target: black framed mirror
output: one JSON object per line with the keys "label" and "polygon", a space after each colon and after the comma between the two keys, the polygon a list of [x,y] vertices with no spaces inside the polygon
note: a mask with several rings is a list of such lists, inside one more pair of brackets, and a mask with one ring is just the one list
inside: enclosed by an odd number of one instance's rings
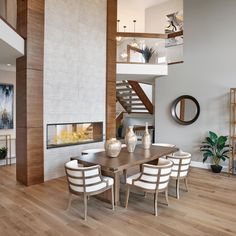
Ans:
{"label": "black framed mirror", "polygon": [[200,106],[197,100],[193,97],[189,95],[184,95],[179,97],[172,103],[171,110],[171,114],[174,120],[180,124],[185,125],[189,125],[195,122],[198,118],[200,114]]}

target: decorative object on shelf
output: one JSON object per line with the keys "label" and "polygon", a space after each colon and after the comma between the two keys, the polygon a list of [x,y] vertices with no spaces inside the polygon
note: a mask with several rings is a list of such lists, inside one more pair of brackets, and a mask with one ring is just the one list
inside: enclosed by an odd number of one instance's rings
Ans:
{"label": "decorative object on shelf", "polygon": [[150,149],[151,143],[151,137],[148,130],[148,122],[146,122],[146,125],[144,134],[142,138],[142,142],[144,150],[145,149]]}
{"label": "decorative object on shelf", "polygon": [[133,130],[133,126],[129,126],[125,136],[125,143],[127,147],[129,153],[130,152],[134,152],[137,142],[137,137],[134,132]]}
{"label": "decorative object on shelf", "polygon": [[2,160],[6,158],[8,149],[5,147],[1,148],[0,149],[0,160]]}
{"label": "decorative object on shelf", "polygon": [[105,143],[105,150],[107,154],[107,156],[112,157],[117,157],[119,154],[121,150],[122,146],[120,141],[115,138],[112,138],[108,140]]}
{"label": "decorative object on shelf", "polygon": [[172,103],[171,110],[171,114],[174,120],[180,124],[183,125],[189,125],[195,122],[198,118],[200,114],[200,106],[198,102],[194,97],[188,95],[184,95],[179,97]]}
{"label": "decorative object on shelf", "polygon": [[13,100],[14,102],[13,90],[14,88],[12,84],[0,84],[0,129],[13,129]]}
{"label": "decorative object on shelf", "polygon": [[208,158],[212,158],[212,160],[214,164],[212,165],[211,166],[212,171],[215,173],[220,173],[222,169],[222,166],[220,165],[219,164],[221,160],[224,161],[228,158],[228,155],[227,155],[231,150],[231,149],[230,145],[226,144],[228,140],[228,136],[219,136],[215,133],[211,131],[209,131],[209,136],[205,138],[205,140],[202,144],[200,148],[200,149],[203,153],[203,162],[205,162]]}
{"label": "decorative object on shelf", "polygon": [[[165,33],[168,34],[180,31],[184,30],[183,29],[183,10],[181,10],[167,15],[167,25],[165,29]],[[178,36],[180,37],[170,38],[166,39],[165,43],[166,47],[170,47],[180,45],[184,44],[183,43],[183,36]]]}
{"label": "decorative object on shelf", "polygon": [[142,50],[141,48],[141,52],[145,60],[145,63],[149,63],[150,60],[155,51],[152,47],[145,46]]}

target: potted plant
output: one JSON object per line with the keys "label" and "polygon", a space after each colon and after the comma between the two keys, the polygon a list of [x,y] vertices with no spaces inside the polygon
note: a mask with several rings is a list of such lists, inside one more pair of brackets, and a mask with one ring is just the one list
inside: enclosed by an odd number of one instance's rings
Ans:
{"label": "potted plant", "polygon": [[150,60],[155,51],[154,49],[150,47],[150,48],[147,46],[145,46],[141,51],[142,54],[145,60],[145,63],[149,63]]}
{"label": "potted plant", "polygon": [[6,158],[7,154],[7,148],[5,147],[1,148],[0,149],[0,160],[2,160]]}
{"label": "potted plant", "polygon": [[213,165],[211,165],[211,168],[214,173],[220,173],[222,169],[222,166],[220,165],[219,164],[221,160],[224,161],[228,158],[227,154],[231,151],[230,145],[226,144],[228,140],[228,136],[219,136],[215,133],[211,131],[209,131],[209,136],[205,138],[205,140],[202,144],[200,148],[200,149],[203,153],[203,163],[209,158],[211,158],[213,162]]}

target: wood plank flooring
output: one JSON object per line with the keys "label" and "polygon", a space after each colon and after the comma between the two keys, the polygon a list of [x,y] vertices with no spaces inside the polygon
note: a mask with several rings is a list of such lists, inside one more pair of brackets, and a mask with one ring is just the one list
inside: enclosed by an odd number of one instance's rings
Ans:
{"label": "wood plank flooring", "polygon": [[[164,195],[160,195],[158,207],[159,212],[159,216],[155,217],[153,214],[153,197],[148,195],[146,199],[141,193],[131,193],[130,197],[129,206],[127,210],[121,206],[112,211],[110,204],[102,202],[95,198],[91,197],[88,204],[88,219],[86,223],[83,219],[83,203],[82,199],[75,198],[70,209],[66,211],[68,195],[66,179],[64,177],[41,184],[29,187],[23,186],[15,182],[15,166],[8,166],[4,167],[0,167],[0,236],[42,235],[53,236],[60,235],[71,236],[78,235],[95,236],[97,235],[116,236],[132,235],[139,236],[143,235],[172,236],[208,236],[212,235],[217,236],[236,236],[236,176],[228,178],[226,174],[214,174],[209,171],[193,168],[190,170],[189,181],[189,192],[181,191],[180,199],[178,200],[171,196],[169,197],[170,205],[168,206],[164,205]],[[170,184],[170,194],[174,196],[174,183]],[[124,194],[122,194],[122,201],[124,198]]]}

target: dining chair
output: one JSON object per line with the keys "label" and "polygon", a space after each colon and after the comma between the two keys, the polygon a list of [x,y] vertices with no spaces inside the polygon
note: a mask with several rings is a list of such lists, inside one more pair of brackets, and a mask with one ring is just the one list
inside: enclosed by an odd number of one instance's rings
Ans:
{"label": "dining chair", "polygon": [[126,185],[127,190],[126,194],[126,198],[125,207],[126,209],[128,207],[128,203],[130,191],[130,189],[135,189],[143,191],[145,193],[153,193],[154,195],[154,212],[156,217],[157,215],[157,206],[158,194],[161,192],[165,192],[165,196],[167,204],[168,206],[168,187],[171,171],[173,165],[172,161],[160,158],[159,161],[158,165],[143,164],[141,173],[136,174],[131,176],[127,178]]}
{"label": "dining chair", "polygon": [[169,147],[176,147],[176,145],[167,143],[153,143],[152,145],[156,146]]}
{"label": "dining chair", "polygon": [[90,149],[84,150],[80,153],[83,155],[92,154],[93,153],[97,153],[105,151],[105,149],[103,148],[96,148],[94,149]]}
{"label": "dining chair", "polygon": [[173,165],[171,175],[171,179],[177,180],[176,181],[176,196],[178,200],[179,198],[179,194],[180,180],[184,180],[186,191],[188,191],[188,185],[187,180],[188,172],[191,161],[191,154],[186,152],[180,151],[175,153],[171,156],[167,156],[167,159],[172,161],[173,163]]}
{"label": "dining chair", "polygon": [[72,160],[74,161],[70,161],[65,164],[65,168],[67,179],[69,190],[69,200],[67,209],[69,209],[71,205],[72,197],[74,195],[83,195],[84,201],[84,219],[87,220],[87,201],[89,196],[96,195],[108,190],[111,189],[112,204],[112,208],[114,211],[114,190],[113,188],[114,182],[113,178],[104,176],[101,175],[101,167],[98,165],[96,165],[88,167],[80,167],[77,160]]}

